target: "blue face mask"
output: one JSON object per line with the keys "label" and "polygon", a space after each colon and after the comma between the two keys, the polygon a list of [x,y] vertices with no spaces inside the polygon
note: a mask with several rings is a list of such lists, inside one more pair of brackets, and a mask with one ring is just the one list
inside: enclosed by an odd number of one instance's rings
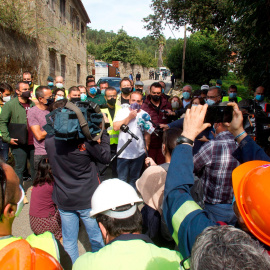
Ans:
{"label": "blue face mask", "polygon": [[165,93],[165,89],[162,89],[162,93]]}
{"label": "blue face mask", "polygon": [[101,92],[102,95],[105,96],[105,93],[106,89],[102,89]]}
{"label": "blue face mask", "polygon": [[97,92],[97,88],[93,87],[90,88],[90,93],[91,95],[95,95]]}
{"label": "blue face mask", "polygon": [[57,96],[56,98],[56,102],[57,101],[64,99],[64,97],[62,96]]}
{"label": "blue face mask", "polygon": [[210,99],[207,99],[206,102],[209,106],[211,106],[215,104],[215,101]]}
{"label": "blue face mask", "polygon": [[216,86],[217,88],[221,88],[221,86],[217,85]]}
{"label": "blue face mask", "polygon": [[198,104],[192,104],[192,106],[198,106]]}
{"label": "blue face mask", "polygon": [[190,93],[188,92],[183,92],[183,98],[186,100],[190,99]]}
{"label": "blue face mask", "polygon": [[256,95],[256,100],[259,101],[263,101],[264,99],[264,95]]}
{"label": "blue face mask", "polygon": [[229,98],[234,99],[232,98],[236,98],[237,94],[238,93],[229,93]]}
{"label": "blue face mask", "polygon": [[85,101],[87,99],[87,95],[84,93],[83,93],[80,95],[81,101]]}
{"label": "blue face mask", "polygon": [[54,83],[52,82],[48,82],[48,86],[51,87],[55,86],[54,85]]}

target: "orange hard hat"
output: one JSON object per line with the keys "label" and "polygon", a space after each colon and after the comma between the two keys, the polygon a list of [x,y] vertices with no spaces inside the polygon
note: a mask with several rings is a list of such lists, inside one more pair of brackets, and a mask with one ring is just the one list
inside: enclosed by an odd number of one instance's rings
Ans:
{"label": "orange hard hat", "polygon": [[270,162],[262,161],[251,161],[243,164],[239,166],[233,171],[232,176],[232,181],[235,198],[239,211],[247,227],[250,231],[255,236],[261,241],[270,247]]}
{"label": "orange hard hat", "polygon": [[31,245],[25,240],[18,240],[11,243],[0,250],[0,261],[1,269],[20,270],[63,270],[63,269],[59,262],[52,256],[46,252],[40,249],[31,247]]}

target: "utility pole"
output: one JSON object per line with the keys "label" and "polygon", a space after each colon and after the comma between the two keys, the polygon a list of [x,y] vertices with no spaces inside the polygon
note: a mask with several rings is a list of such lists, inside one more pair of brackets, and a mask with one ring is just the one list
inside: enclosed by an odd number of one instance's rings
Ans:
{"label": "utility pole", "polygon": [[186,44],[186,25],[185,23],[184,38],[184,42],[183,51],[182,66],[182,73],[181,80],[183,84],[184,82],[184,76],[185,64],[185,60]]}

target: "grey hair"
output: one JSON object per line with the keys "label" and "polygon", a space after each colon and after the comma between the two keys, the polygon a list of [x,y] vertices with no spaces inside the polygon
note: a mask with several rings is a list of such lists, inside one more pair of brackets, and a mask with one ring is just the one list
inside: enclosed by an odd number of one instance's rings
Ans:
{"label": "grey hair", "polygon": [[190,85],[184,85],[186,86],[182,86],[184,87],[182,88],[187,87],[191,90],[189,91],[192,91],[192,86]]}
{"label": "grey hair", "polygon": [[222,89],[215,86],[211,86],[213,87],[210,87],[208,91],[209,91],[217,89],[219,97],[220,96],[222,96]]}
{"label": "grey hair", "polygon": [[241,270],[246,269],[250,270],[265,269],[263,270],[270,269],[270,263],[269,256],[265,250],[260,246],[259,242],[254,240],[246,233],[232,226],[215,226],[211,227],[207,227],[197,238],[195,243],[192,249],[190,270]]}

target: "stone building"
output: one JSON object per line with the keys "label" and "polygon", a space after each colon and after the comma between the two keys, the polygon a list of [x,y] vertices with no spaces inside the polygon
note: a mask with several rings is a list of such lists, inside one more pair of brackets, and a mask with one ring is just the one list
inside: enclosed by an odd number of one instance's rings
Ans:
{"label": "stone building", "polygon": [[14,85],[21,77],[23,71],[28,70],[34,74],[34,83],[41,85],[46,85],[48,75],[55,77],[59,75],[63,76],[66,82],[65,84],[66,88],[75,85],[84,84],[87,73],[86,31],[86,26],[90,21],[89,17],[81,1],[82,0],[14,0],[22,14],[26,19],[22,22],[23,35],[15,33],[12,29],[0,28],[2,39],[0,39],[0,60],[4,64],[0,70],[0,79]]}
{"label": "stone building", "polygon": [[90,22],[90,20],[81,0],[29,0],[31,7],[35,11],[34,18],[36,18],[36,24],[32,27],[36,29],[36,35],[38,47],[38,65],[37,70],[38,80],[38,84],[45,84],[48,76],[49,75],[53,77],[60,75],[64,77],[66,82],[66,87],[69,87],[73,85],[84,84],[87,74],[86,31],[86,24]]}

